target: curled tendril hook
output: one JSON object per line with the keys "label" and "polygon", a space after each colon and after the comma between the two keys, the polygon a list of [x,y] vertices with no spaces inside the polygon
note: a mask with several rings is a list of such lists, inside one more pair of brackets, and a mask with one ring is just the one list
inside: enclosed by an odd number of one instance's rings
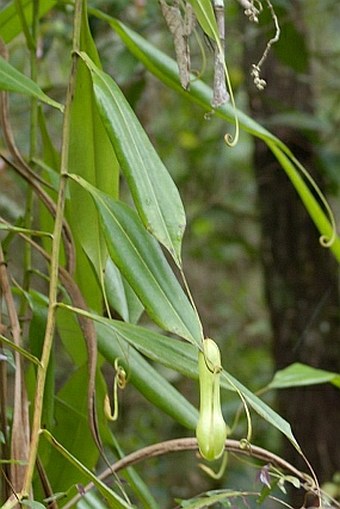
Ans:
{"label": "curled tendril hook", "polygon": [[114,411],[112,415],[112,413],[109,396],[106,393],[104,403],[104,412],[109,421],[117,421],[119,412],[118,395],[118,389],[123,390],[126,386],[128,379],[127,374],[125,370],[119,363],[120,360],[118,356],[114,362],[115,373],[113,387],[113,397]]}
{"label": "curled tendril hook", "polygon": [[239,126],[239,121],[236,107],[234,95],[230,78],[226,63],[224,62],[224,67],[227,83],[227,85],[230,97],[231,104],[234,112],[235,128],[235,133],[233,137],[230,133],[226,133],[224,137],[225,142],[229,147],[233,147],[237,145],[239,138],[240,129]]}
{"label": "curled tendril hook", "polygon": [[294,157],[291,157],[292,160],[314,190],[319,198],[324,208],[329,219],[331,232],[330,235],[323,234],[319,237],[319,241],[322,247],[329,248],[333,245],[337,237],[337,230],[335,218],[332,210],[325,196],[313,178],[302,164]]}

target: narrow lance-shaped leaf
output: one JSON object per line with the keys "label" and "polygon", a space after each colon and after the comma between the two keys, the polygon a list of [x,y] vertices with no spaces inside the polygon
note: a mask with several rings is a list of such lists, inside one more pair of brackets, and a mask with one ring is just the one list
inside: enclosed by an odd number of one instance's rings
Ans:
{"label": "narrow lance-shaped leaf", "polygon": [[[54,423],[48,427],[54,435],[72,455],[76,456],[78,460],[90,469],[94,468],[98,460],[99,454],[98,448],[93,440],[87,417],[87,393],[86,388],[88,381],[88,369],[85,363],[78,369],[76,369],[55,396],[54,401],[55,410]],[[86,476],[80,474],[76,467],[68,462],[53,449],[49,449],[48,451],[44,451],[46,456],[46,469],[49,473],[49,479],[55,491],[61,491],[78,482],[83,483],[86,481]]]}
{"label": "narrow lance-shaped leaf", "polygon": [[[119,177],[119,169],[114,151],[98,113],[94,96],[90,72],[82,60],[78,58],[76,72],[76,84],[71,107],[70,120],[69,151],[68,163],[70,172],[79,174],[90,183],[114,197],[118,197]],[[99,227],[96,208],[91,198],[86,191],[74,183],[70,182],[70,192],[71,198],[67,203],[66,216],[75,237],[77,255],[76,280],[87,303],[93,309],[100,310],[102,297],[102,276],[105,266],[107,255],[104,239]],[[99,56],[89,29],[86,8],[86,4],[83,0],[83,6],[80,39],[80,48],[88,53],[96,64],[100,66]]]}
{"label": "narrow lance-shaped leaf", "polygon": [[[147,330],[140,326],[114,321],[110,321],[109,326],[118,333],[126,341],[135,346],[138,350],[149,358],[181,373],[191,378],[198,379],[197,351],[194,346],[186,344],[173,338],[172,340],[154,332]],[[260,416],[273,425],[287,437],[294,445],[298,450],[298,445],[292,433],[289,423],[267,405],[236,379],[230,375],[227,371],[223,370],[222,374],[221,385],[224,389],[231,390],[239,390],[249,404]]]}
{"label": "narrow lance-shaped leaf", "polygon": [[32,80],[20,72],[3,58],[0,55],[0,90],[4,90],[21,94],[36,98],[41,101],[62,111],[63,111],[63,106],[46,95],[36,83]]}
{"label": "narrow lance-shaped leaf", "polygon": [[[177,339],[167,337],[138,325],[136,325],[115,320],[110,320],[94,314],[81,311],[81,312],[107,327],[123,341],[131,345],[148,358],[193,379],[198,379],[198,370],[197,357],[198,345],[187,344]],[[227,390],[239,391],[251,407],[264,419],[275,427],[287,437],[299,451],[299,447],[293,434],[289,423],[273,410],[257,396],[248,389],[223,368],[221,380],[221,387]],[[110,351],[110,340],[102,333],[99,343],[102,355],[107,356],[105,350]]]}
{"label": "narrow lance-shaped leaf", "polygon": [[153,367],[146,361],[142,355],[131,346],[126,343],[117,333],[114,328],[110,328],[109,324],[97,323],[96,327],[98,338],[98,345],[100,353],[113,365],[115,358],[119,357],[121,363],[128,374],[129,381],[138,389],[140,393],[154,405],[173,418],[182,425],[190,429],[195,429],[198,417],[198,410],[179,392]]}
{"label": "narrow lance-shaped leaf", "polygon": [[89,469],[75,457],[56,440],[51,433],[46,430],[42,430],[41,433],[44,438],[57,449],[57,451],[61,454],[81,472],[85,476],[87,480],[93,482],[93,483],[101,494],[106,500],[107,506],[113,509],[119,509],[123,508],[130,509],[133,507],[107,486]]}
{"label": "narrow lance-shaped leaf", "polygon": [[[16,2],[12,1],[5,6],[0,12],[0,31],[1,37],[6,44],[12,40],[22,31],[22,27],[18,13]],[[31,26],[33,9],[32,8],[32,0],[22,0],[21,4],[23,9],[25,18],[29,26]],[[47,13],[57,2],[56,0],[39,0],[39,19]]]}
{"label": "narrow lance-shaped leaf", "polygon": [[[121,38],[131,53],[147,67],[149,71],[169,87],[185,96],[189,100],[199,105],[207,111],[211,111],[211,104],[212,90],[200,80],[193,81],[189,93],[183,90],[179,82],[177,66],[174,61],[136,33],[117,20],[93,9],[91,13],[107,21]],[[265,142],[278,160],[302,199],[307,210],[320,233],[328,238],[332,231],[332,226],[322,208],[309,187],[301,177],[297,161],[289,148],[269,131],[241,111],[237,111],[237,116],[242,129]],[[234,113],[231,105],[227,103],[215,110],[215,115],[229,122],[234,122]],[[337,235],[330,248],[337,260],[340,261],[340,240]]]}
{"label": "narrow lance-shaped leaf", "polygon": [[307,365],[299,363],[295,363],[282,370],[277,371],[273,379],[268,386],[268,389],[286,388],[312,385],[326,383],[331,383],[340,389],[340,374],[327,371],[321,369],[317,369]]}
{"label": "narrow lance-shaped leaf", "polygon": [[[138,350],[149,358],[181,373],[191,378],[198,379],[197,350],[194,346],[186,344],[173,338],[169,342],[168,338],[139,326],[121,322],[98,318],[99,320],[104,321],[126,341],[136,347]],[[249,405],[263,418],[268,422],[273,425],[287,437],[294,445],[298,449],[298,445],[292,433],[289,423],[273,410],[265,403],[225,370],[222,373],[221,385],[224,389],[231,390],[239,390],[246,400]]]}
{"label": "narrow lance-shaped leaf", "polygon": [[200,25],[206,34],[217,42],[219,41],[217,25],[213,9],[211,0],[189,0],[193,7],[195,14]]}
{"label": "narrow lance-shaped leaf", "polygon": [[267,405],[258,397],[254,394],[230,374],[223,370],[221,377],[229,384],[230,384],[241,393],[251,407],[262,417],[285,435],[299,452],[301,451],[297,441],[293,435],[291,427],[289,423]]}
{"label": "narrow lance-shaped leaf", "polygon": [[124,321],[132,323],[136,323],[145,309],[128,283],[124,279],[112,260],[108,258],[105,271],[105,289],[110,306],[117,311]]}
{"label": "narrow lance-shaped leaf", "polygon": [[111,77],[99,69],[84,52],[79,53],[91,71],[96,99],[100,114],[116,153],[119,162],[126,178],[138,212],[145,226],[169,251],[178,265],[181,266],[181,245],[186,221],[184,209],[177,189],[170,175],[165,167],[120,89]]}
{"label": "narrow lance-shaped leaf", "polygon": [[131,209],[126,205],[111,198],[92,186],[77,175],[69,175],[77,182],[90,192],[97,206],[109,254],[144,306],[149,315],[159,326],[184,338],[193,343],[200,343],[202,336],[201,324],[197,315],[177,280],[156,240],[146,231],[136,212]]}

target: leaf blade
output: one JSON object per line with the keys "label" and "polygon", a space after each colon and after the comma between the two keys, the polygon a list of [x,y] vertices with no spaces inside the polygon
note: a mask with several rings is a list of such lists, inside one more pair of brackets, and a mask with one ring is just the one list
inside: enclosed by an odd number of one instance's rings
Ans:
{"label": "leaf blade", "polygon": [[6,90],[4,91],[14,92],[36,98],[41,101],[63,112],[63,106],[46,95],[38,85],[32,80],[19,71],[9,63],[0,55],[0,90]]}
{"label": "leaf blade", "polygon": [[[68,161],[69,171],[80,175],[89,182],[100,189],[113,196],[118,196],[119,180],[119,170],[114,151],[108,137],[96,107],[90,72],[82,60],[78,58],[76,66],[76,83],[70,113],[70,128]],[[76,280],[88,305],[99,312],[101,306],[103,286],[102,275],[106,264],[107,253],[104,239],[99,227],[99,222],[95,205],[86,191],[74,183],[70,182],[70,191],[71,199],[67,201],[66,214],[75,239],[77,257],[76,272]],[[81,48],[89,53],[99,67],[100,60],[89,28],[85,1],[82,13],[80,41]]]}
{"label": "leaf blade", "polygon": [[[144,359],[142,355],[131,346],[125,348],[119,340],[116,335],[107,323],[97,322],[96,327],[98,338],[98,345],[100,353],[104,356],[107,361],[113,364],[115,358],[119,357],[121,362],[129,375],[129,379],[142,395],[151,402],[182,425],[189,429],[194,430],[196,426],[198,418],[198,412],[196,408],[155,369]],[[111,330],[111,335],[107,332]]]}
{"label": "leaf blade", "polygon": [[[1,37],[6,44],[8,43],[20,33],[22,28],[15,3],[16,2],[11,2],[0,11],[0,29]],[[39,18],[46,14],[56,4],[56,0],[41,0],[39,3]],[[33,10],[31,6],[33,0],[22,0],[22,6],[28,25],[31,25],[32,21],[32,14]]]}
{"label": "leaf blade", "polygon": [[340,374],[335,373],[319,369],[300,363],[294,363],[289,366],[276,372],[273,379],[268,386],[268,389],[281,389],[293,387],[313,385],[315,384],[330,383],[340,388]]}
{"label": "leaf blade", "polygon": [[193,8],[198,21],[201,27],[208,36],[216,41],[219,41],[218,29],[211,1],[209,0],[189,0]]}
{"label": "leaf blade", "polygon": [[184,208],[177,189],[169,174],[135,115],[121,91],[111,77],[100,70],[89,58],[85,53],[80,54],[87,65],[92,75],[94,90],[99,111],[111,141],[114,147],[120,164],[126,178],[138,211],[145,226],[169,251],[178,265],[181,266],[181,244],[186,222]]}
{"label": "leaf blade", "polygon": [[142,303],[152,320],[164,329],[174,333],[195,344],[200,344],[202,337],[202,328],[198,317],[171,269],[157,242],[145,229],[136,213],[126,205],[111,198],[92,186],[77,175],[70,175],[70,177],[84,187],[92,196],[98,209],[109,253],[111,257]]}
{"label": "leaf blade", "polygon": [[[139,35],[114,18],[103,14],[94,9],[90,11],[96,16],[107,21],[126,45],[130,52],[144,64],[148,70],[162,82],[191,101],[199,105],[207,111],[211,112],[211,104],[212,90],[200,80],[194,80],[191,84],[190,93],[184,91],[179,83],[177,65],[170,57],[160,51]],[[304,194],[309,196],[309,200],[305,204],[307,210],[319,231],[321,235],[329,236],[332,229],[330,222],[306,183],[302,181],[297,164],[296,159],[288,147],[269,131],[243,112],[236,111],[240,126],[243,130],[264,141],[277,159],[288,176],[302,199]],[[230,104],[227,103],[214,111],[217,116],[229,122],[234,122],[234,113]],[[330,248],[338,262],[340,262],[340,240],[338,235]],[[296,186],[297,181],[301,182],[300,186]],[[284,159],[285,164],[281,165]],[[292,179],[293,175],[297,179]],[[314,214],[317,209],[318,214]]]}

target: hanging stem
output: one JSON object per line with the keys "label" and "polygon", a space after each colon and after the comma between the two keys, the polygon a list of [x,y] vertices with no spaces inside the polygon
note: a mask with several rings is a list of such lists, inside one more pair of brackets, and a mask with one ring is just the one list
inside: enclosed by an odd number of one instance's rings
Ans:
{"label": "hanging stem", "polygon": [[[32,15],[31,36],[33,44],[30,47],[30,72],[32,81],[37,82],[37,76],[38,72],[37,67],[37,44],[39,13],[39,0],[34,0],[32,7]],[[31,101],[30,120],[30,144],[29,163],[36,157],[37,144],[38,110],[38,102],[36,98],[32,97]],[[32,266],[31,259],[31,246],[25,242],[24,259],[24,268],[23,287],[26,291],[29,289]],[[34,192],[32,187],[28,184],[26,194],[26,202],[24,224],[25,228],[29,229],[32,228],[32,216],[34,196]],[[20,312],[20,316],[24,316],[27,306],[27,300],[22,297]]]}
{"label": "hanging stem", "polygon": [[63,140],[61,157],[60,180],[53,236],[50,272],[49,301],[48,315],[43,348],[40,362],[41,364],[38,369],[33,418],[31,440],[29,456],[23,490],[20,496],[22,498],[28,495],[30,491],[37,455],[41,425],[44,392],[46,377],[55,330],[58,281],[59,260],[61,241],[61,236],[64,213],[69,149],[70,117],[70,109],[75,86],[76,65],[77,59],[76,51],[79,51],[82,7],[82,0],[76,0],[75,4],[73,48],[72,65],[67,94],[63,130]]}

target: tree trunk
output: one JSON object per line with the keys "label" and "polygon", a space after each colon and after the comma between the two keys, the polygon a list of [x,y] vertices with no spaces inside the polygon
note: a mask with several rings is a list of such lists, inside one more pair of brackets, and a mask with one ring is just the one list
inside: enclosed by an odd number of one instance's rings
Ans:
{"label": "tree trunk", "polygon": [[[319,242],[319,235],[288,178],[264,143],[257,141],[255,145],[255,170],[262,229],[262,259],[265,278],[266,295],[270,312],[273,336],[273,354],[276,369],[281,369],[294,362],[301,362],[322,369],[339,372],[340,367],[338,266],[330,251],[322,247]],[[335,472],[340,470],[340,391],[327,384],[309,387],[278,391],[279,412],[291,423],[294,434],[321,481],[330,480]],[[279,61],[272,50],[263,70],[263,76],[269,83],[263,93],[256,90],[253,83],[249,83],[250,104],[252,115],[264,124],[275,114],[287,111],[313,113],[313,96],[309,80],[304,79]],[[291,126],[281,124],[271,129],[293,152],[299,160],[313,175],[323,191],[325,186],[315,148],[316,137],[315,133],[301,131]],[[248,68],[259,59],[258,50],[263,44],[263,34],[261,34],[261,44],[251,41],[246,58]],[[283,453],[288,460],[306,470],[306,466],[290,444],[286,444]],[[298,12],[299,2],[291,1],[289,24],[298,19],[299,27],[294,27],[301,31],[301,17]]]}

